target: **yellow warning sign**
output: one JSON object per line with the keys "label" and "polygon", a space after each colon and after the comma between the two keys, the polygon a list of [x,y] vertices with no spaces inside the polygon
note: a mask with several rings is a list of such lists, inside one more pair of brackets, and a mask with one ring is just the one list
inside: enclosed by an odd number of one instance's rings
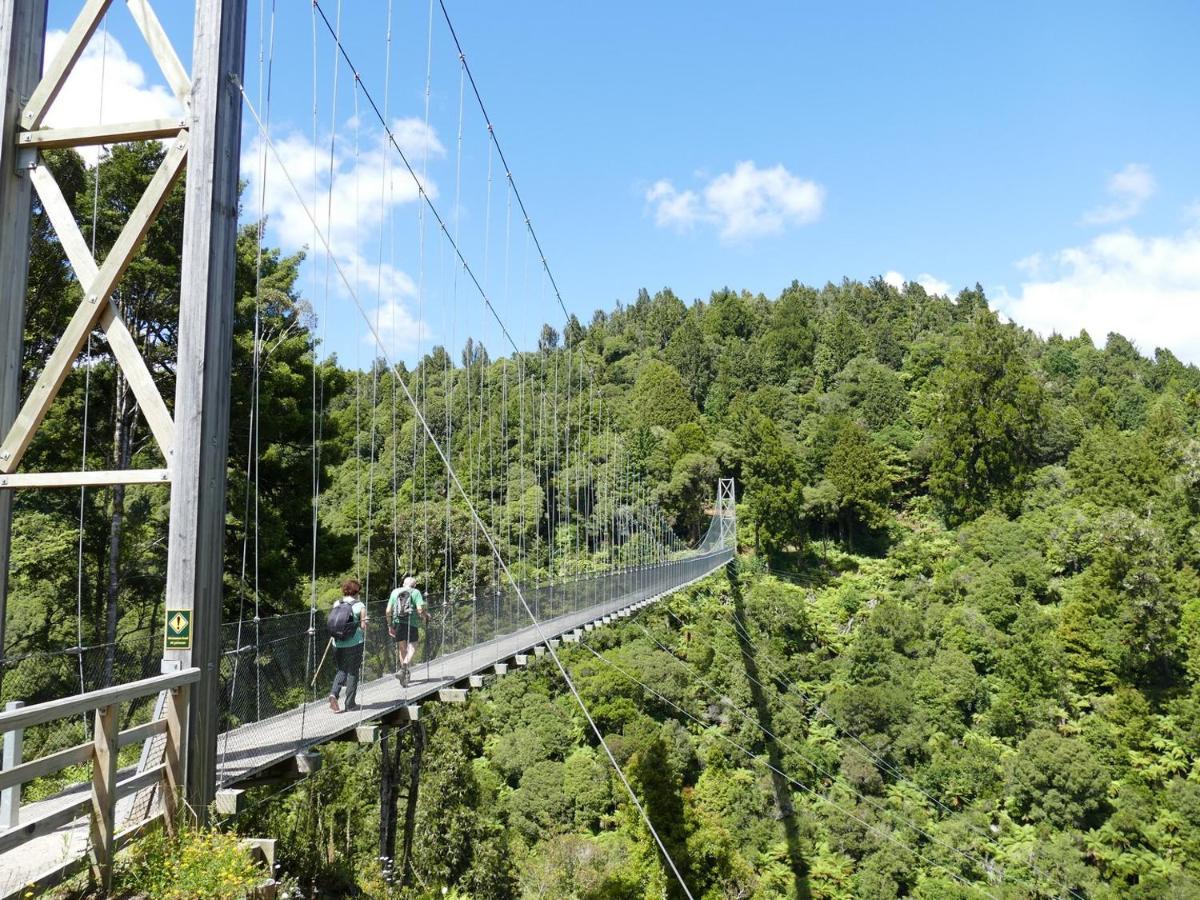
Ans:
{"label": "yellow warning sign", "polygon": [[179,609],[175,610],[167,609],[166,620],[165,645],[166,649],[191,649],[192,643],[192,632],[191,625],[192,609]]}

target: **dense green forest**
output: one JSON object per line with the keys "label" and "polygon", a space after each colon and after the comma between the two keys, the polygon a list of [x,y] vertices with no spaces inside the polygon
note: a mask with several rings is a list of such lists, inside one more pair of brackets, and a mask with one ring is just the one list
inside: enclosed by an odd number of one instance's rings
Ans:
{"label": "dense green forest", "polygon": [[[737,478],[742,554],[736,566],[565,655],[582,694],[695,897],[1200,897],[1200,439],[1200,371],[1160,348],[1149,358],[1120,335],[1041,338],[996,315],[978,285],[951,298],[877,280],[786,286],[776,298],[723,289],[688,304],[667,289],[544,329],[538,348],[512,355],[497,347],[432,348],[414,367],[353,372],[321,352],[316,320],[296,281],[301,255],[259,248],[253,225],[240,233],[229,494],[226,619],[302,610],[350,571],[389,585],[397,568],[421,570],[431,582],[469,590],[498,576],[481,536],[449,491],[443,467],[398,394],[401,379],[424,406],[472,427],[451,429],[434,423],[502,547],[531,576],[585,571],[613,561],[614,548],[596,528],[615,504],[658,503],[681,539],[694,539],[707,517],[717,476]],[[413,896],[610,898],[682,896],[558,675],[544,664],[432,713],[413,820]],[[76,598],[83,643],[108,646],[92,658],[101,671],[158,657],[167,491],[142,486],[85,493],[23,493],[17,503],[3,695],[33,698],[79,689],[75,658],[31,656],[77,643]],[[333,894],[389,892],[378,862],[379,747],[326,749],[322,773],[258,804],[228,827],[278,838],[288,878]],[[98,337],[95,362],[73,371],[26,465],[77,469],[86,432],[89,468],[155,465],[158,454]],[[167,397],[173,393],[171,308],[178,278],[175,195],[123,288],[122,308]],[[103,249],[116,235],[105,211],[141,190],[161,153],[154,144],[114,150],[97,171],[63,153],[54,168],[90,239],[95,171],[102,175],[95,241]],[[78,293],[43,221],[36,234],[25,370],[35,372]],[[628,470],[646,490],[636,497],[620,493]],[[397,764],[406,773],[413,745],[403,736]],[[314,543],[311,484],[321,485]]]}

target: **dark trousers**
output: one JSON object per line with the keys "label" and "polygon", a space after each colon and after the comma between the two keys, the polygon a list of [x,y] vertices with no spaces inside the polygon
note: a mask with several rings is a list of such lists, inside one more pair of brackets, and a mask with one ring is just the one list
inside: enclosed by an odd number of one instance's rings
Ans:
{"label": "dark trousers", "polygon": [[333,647],[334,659],[337,670],[330,693],[335,698],[339,698],[343,684],[346,689],[345,708],[353,708],[356,704],[356,693],[365,644],[364,642],[353,646],[344,648]]}

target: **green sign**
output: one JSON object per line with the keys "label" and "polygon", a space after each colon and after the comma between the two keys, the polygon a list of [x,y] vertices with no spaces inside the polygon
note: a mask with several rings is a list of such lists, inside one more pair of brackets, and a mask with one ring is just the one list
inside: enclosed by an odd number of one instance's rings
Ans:
{"label": "green sign", "polygon": [[166,615],[165,649],[191,649],[192,643],[192,609],[168,609]]}

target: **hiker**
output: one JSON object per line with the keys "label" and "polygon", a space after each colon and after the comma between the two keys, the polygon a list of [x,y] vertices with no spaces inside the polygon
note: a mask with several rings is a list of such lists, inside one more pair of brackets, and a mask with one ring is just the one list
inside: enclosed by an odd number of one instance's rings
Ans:
{"label": "hiker", "polygon": [[329,697],[330,709],[340,713],[338,702],[343,684],[346,689],[344,711],[353,711],[360,708],[356,701],[356,694],[365,643],[365,628],[368,622],[366,606],[359,599],[362,584],[357,580],[349,577],[341,586],[343,595],[333,606],[328,617],[327,624],[332,640],[335,664],[337,669]]}
{"label": "hiker", "polygon": [[421,593],[416,587],[417,582],[414,576],[406,576],[402,586],[394,590],[388,600],[386,612],[389,634],[396,642],[398,658],[398,670],[395,674],[401,685],[406,687],[409,682],[409,668],[417,649],[420,620],[428,621],[429,617],[424,599]]}

